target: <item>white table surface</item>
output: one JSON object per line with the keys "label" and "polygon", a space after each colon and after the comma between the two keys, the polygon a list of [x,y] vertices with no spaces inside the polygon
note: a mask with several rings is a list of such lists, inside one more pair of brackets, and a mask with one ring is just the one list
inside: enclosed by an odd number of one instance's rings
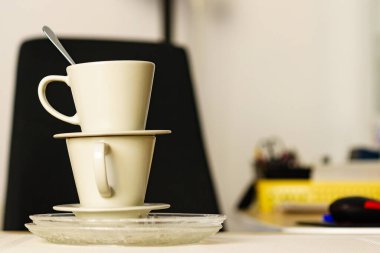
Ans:
{"label": "white table surface", "polygon": [[136,252],[140,253],[149,252],[179,252],[183,253],[192,252],[198,253],[207,252],[213,252],[218,253],[227,252],[231,253],[246,252],[254,253],[299,252],[306,253],[304,252],[319,253],[323,252],[346,253],[354,252],[363,253],[380,252],[380,235],[357,235],[295,234],[268,234],[246,233],[219,233],[197,244],[189,245],[162,247],[145,247],[88,245],[84,246],[64,245],[50,243],[29,233],[11,232],[0,232],[0,253],[32,253],[36,252],[41,253],[59,253],[64,252],[77,253],[101,253],[106,252],[112,253],[125,252],[132,253]]}

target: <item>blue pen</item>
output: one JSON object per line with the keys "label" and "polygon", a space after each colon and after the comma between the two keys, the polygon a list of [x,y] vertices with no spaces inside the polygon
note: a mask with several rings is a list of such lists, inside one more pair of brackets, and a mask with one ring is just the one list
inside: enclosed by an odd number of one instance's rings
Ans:
{"label": "blue pen", "polygon": [[334,223],[334,220],[331,214],[324,214],[323,217],[323,222],[330,223]]}

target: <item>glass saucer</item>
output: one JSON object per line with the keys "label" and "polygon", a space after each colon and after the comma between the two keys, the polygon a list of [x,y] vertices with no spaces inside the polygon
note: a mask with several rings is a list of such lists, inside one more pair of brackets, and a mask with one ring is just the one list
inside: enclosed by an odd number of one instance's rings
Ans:
{"label": "glass saucer", "polygon": [[211,214],[194,214],[172,213],[151,213],[145,218],[131,218],[121,219],[99,220],[80,219],[69,213],[59,213],[55,214],[43,214],[30,216],[34,223],[24,224],[32,233],[53,243],[70,244],[103,244],[126,245],[155,246],[174,245],[195,243],[205,238],[218,232],[222,227],[222,223],[227,218],[223,215]]}

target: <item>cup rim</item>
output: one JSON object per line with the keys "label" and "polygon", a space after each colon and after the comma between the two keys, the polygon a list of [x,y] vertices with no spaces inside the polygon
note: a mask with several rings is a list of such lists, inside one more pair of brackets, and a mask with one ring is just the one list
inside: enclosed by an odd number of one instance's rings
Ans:
{"label": "cup rim", "polygon": [[111,63],[122,64],[135,64],[137,63],[142,64],[146,64],[151,65],[155,68],[155,64],[154,63],[150,61],[138,60],[107,60],[105,61],[94,61],[88,62],[78,63],[71,65],[70,65],[66,68],[67,70],[72,68],[84,66],[91,65],[102,65]]}
{"label": "cup rim", "polygon": [[163,135],[170,134],[172,130],[134,130],[132,131],[111,132],[95,132],[97,133],[81,132],[61,133],[53,135],[54,138],[59,139],[74,138],[93,137],[97,137],[118,136],[148,136]]}

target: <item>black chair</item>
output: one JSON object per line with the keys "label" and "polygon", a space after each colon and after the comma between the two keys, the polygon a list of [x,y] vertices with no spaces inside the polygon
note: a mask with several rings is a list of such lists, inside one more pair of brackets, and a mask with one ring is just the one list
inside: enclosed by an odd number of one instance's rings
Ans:
{"label": "black chair", "polygon": [[[170,203],[172,207],[166,211],[173,212],[206,213],[219,213],[217,202],[204,150],[192,85],[189,66],[185,50],[168,44],[140,43],[118,41],[62,39],[62,43],[77,63],[82,62],[125,59],[153,61],[156,65],[156,69],[147,124],[147,129],[172,129],[172,135],[158,136],[155,151],[146,198],[146,203]],[[78,127],[60,121],[48,114],[40,104],[37,95],[37,85],[44,76],[54,74],[65,75],[68,63],[47,39],[33,39],[23,43],[19,53],[13,122],[4,223],[4,230],[25,230],[24,223],[30,222],[28,215],[42,213],[51,213],[53,205],[68,203],[78,203],[78,199],[64,140],[57,140],[52,137],[56,133],[80,131]],[[64,114],[73,115],[75,111],[69,88],[62,85],[51,85],[47,91],[52,105]]]}

